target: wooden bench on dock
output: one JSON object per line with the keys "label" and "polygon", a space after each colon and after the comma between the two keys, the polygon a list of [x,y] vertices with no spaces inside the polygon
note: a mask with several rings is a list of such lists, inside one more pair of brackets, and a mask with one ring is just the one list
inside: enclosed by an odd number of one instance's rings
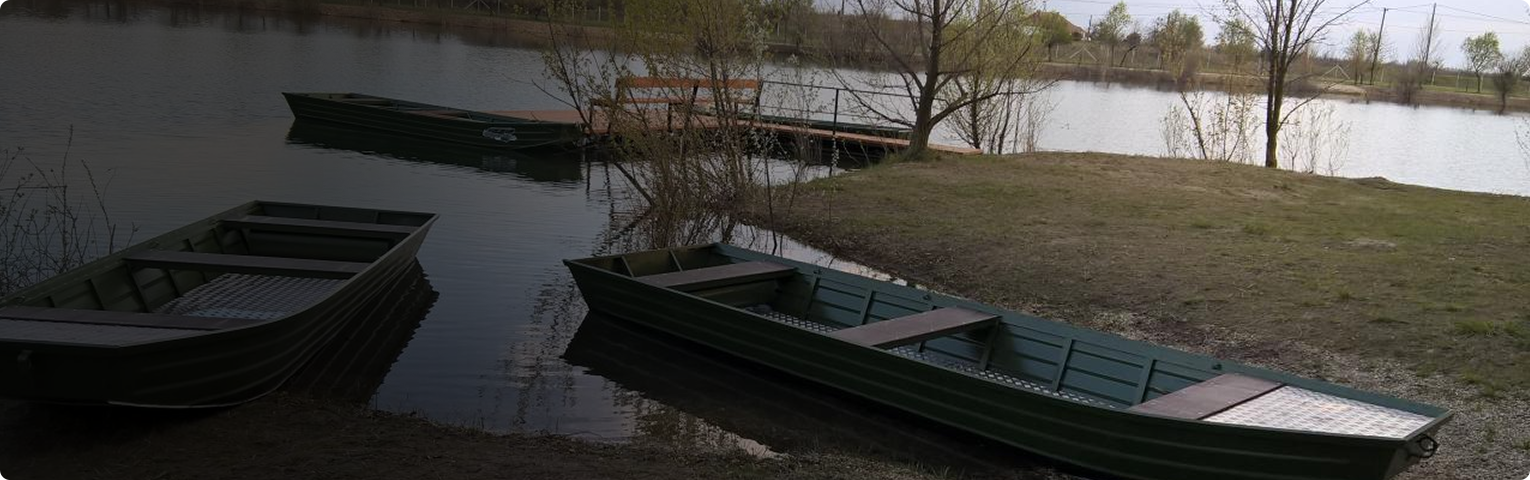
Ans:
{"label": "wooden bench on dock", "polygon": [[795,268],[775,263],[758,261],[738,263],[670,272],[639,277],[641,281],[657,286],[688,292],[789,277],[795,273]]}
{"label": "wooden bench on dock", "polygon": [[[761,80],[745,79],[717,80],[693,78],[641,77],[623,77],[616,80],[614,100],[606,102],[597,101],[596,106],[607,108],[615,108],[625,104],[661,104],[671,107],[724,102],[757,105],[759,100],[759,91],[762,84]],[[650,96],[634,96],[635,91],[639,93],[657,92]],[[723,95],[721,99],[717,98],[718,94]]]}
{"label": "wooden bench on dock", "polygon": [[914,344],[928,340],[966,331],[992,326],[1001,319],[998,315],[957,307],[947,307],[925,312],[904,316],[835,331],[828,335],[855,343],[885,349]]}
{"label": "wooden bench on dock", "polygon": [[1131,407],[1129,411],[1186,419],[1197,420],[1206,418],[1268,393],[1282,386],[1280,383],[1239,374],[1224,374],[1181,389]]}
{"label": "wooden bench on dock", "polygon": [[126,261],[136,268],[154,268],[174,270],[213,271],[217,272],[298,277],[344,279],[354,276],[371,264],[366,263],[263,256],[174,251],[145,251],[126,256]]}

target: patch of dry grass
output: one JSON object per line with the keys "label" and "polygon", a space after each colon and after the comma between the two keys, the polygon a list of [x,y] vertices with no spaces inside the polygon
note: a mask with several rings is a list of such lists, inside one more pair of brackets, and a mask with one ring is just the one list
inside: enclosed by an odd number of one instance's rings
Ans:
{"label": "patch of dry grass", "polygon": [[1521,475],[1530,455],[1517,441],[1489,433],[1523,430],[1530,377],[1530,305],[1523,301],[1530,279],[1530,199],[1406,186],[1379,179],[1338,179],[1231,164],[1099,154],[1047,153],[885,165],[810,184],[792,212],[775,217],[774,228],[838,255],[950,293],[1145,340],[1445,406],[1459,414],[1443,433],[1441,455],[1412,469],[1404,478],[1473,479]]}

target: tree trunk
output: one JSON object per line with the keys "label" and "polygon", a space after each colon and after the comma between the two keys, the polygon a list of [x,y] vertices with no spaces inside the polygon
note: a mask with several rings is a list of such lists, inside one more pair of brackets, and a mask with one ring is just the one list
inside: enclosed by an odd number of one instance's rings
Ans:
{"label": "tree trunk", "polygon": [[1271,56],[1272,70],[1267,81],[1267,100],[1265,132],[1266,136],[1265,167],[1270,168],[1278,168],[1278,137],[1281,126],[1281,112],[1284,96],[1284,80],[1286,72],[1275,58],[1273,52]]}
{"label": "tree trunk", "polygon": [[[916,106],[914,124],[906,156],[911,159],[921,159],[925,156],[933,126],[933,108],[941,78],[940,66],[941,62],[943,31],[948,20],[939,14],[931,16],[931,40],[927,49],[924,82],[920,87],[918,102]],[[941,1],[935,1],[932,5],[935,12],[941,12]]]}
{"label": "tree trunk", "polygon": [[906,157],[910,159],[920,159],[928,149],[928,143],[931,132],[931,127],[927,124],[922,124],[914,127],[911,133],[910,142]]}

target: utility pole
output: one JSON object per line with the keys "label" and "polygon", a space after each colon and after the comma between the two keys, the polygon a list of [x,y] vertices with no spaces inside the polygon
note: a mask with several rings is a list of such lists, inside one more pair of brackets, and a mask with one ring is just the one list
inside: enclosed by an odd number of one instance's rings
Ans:
{"label": "utility pole", "polygon": [[1380,49],[1383,43],[1383,37],[1387,15],[1389,8],[1383,8],[1383,14],[1380,26],[1373,47],[1372,61],[1370,67],[1370,84],[1374,85],[1376,81],[1376,71],[1379,60],[1379,55]]}

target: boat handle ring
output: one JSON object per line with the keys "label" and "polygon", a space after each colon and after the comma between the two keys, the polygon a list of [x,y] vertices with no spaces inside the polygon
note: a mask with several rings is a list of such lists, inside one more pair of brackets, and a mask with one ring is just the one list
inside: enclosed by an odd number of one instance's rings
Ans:
{"label": "boat handle ring", "polygon": [[1424,433],[1416,442],[1418,450],[1422,453],[1416,453],[1410,452],[1410,456],[1415,456],[1423,459],[1427,459],[1434,456],[1439,446],[1438,442],[1430,435]]}

